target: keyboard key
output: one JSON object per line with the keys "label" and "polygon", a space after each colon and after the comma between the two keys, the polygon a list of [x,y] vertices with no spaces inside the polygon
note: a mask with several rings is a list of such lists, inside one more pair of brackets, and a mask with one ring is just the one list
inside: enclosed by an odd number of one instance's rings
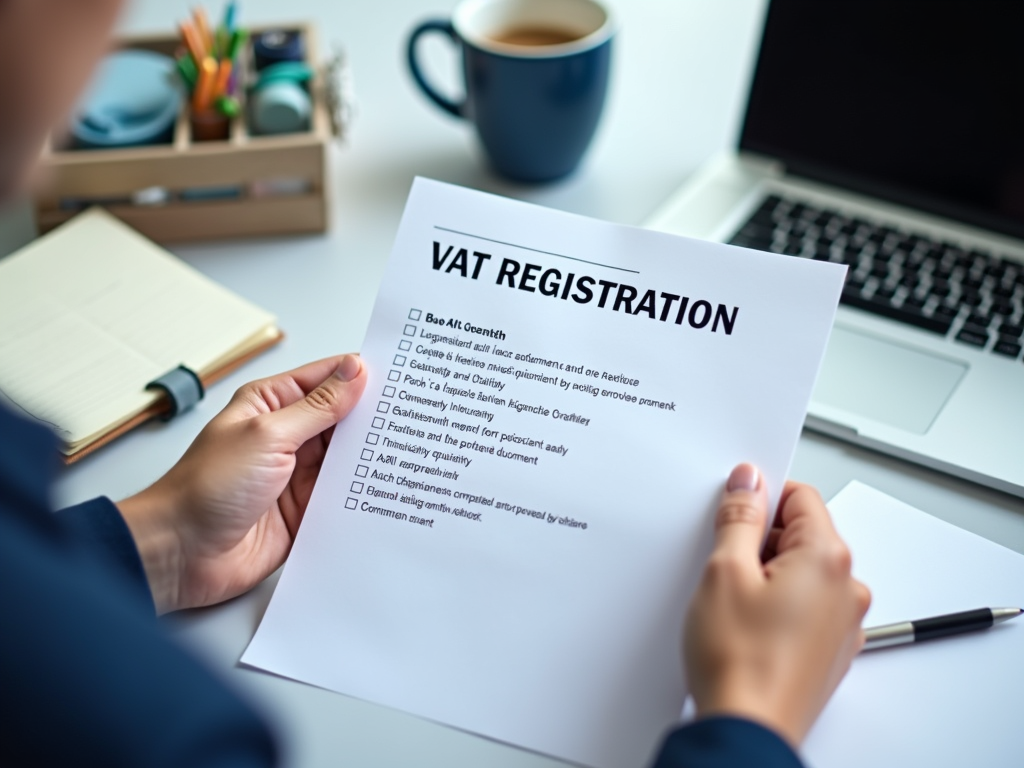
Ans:
{"label": "keyboard key", "polygon": [[1006,271],[1006,267],[1003,263],[994,262],[987,265],[984,270],[984,274],[993,277],[998,283],[1004,276]]}
{"label": "keyboard key", "polygon": [[995,300],[989,310],[989,313],[993,315],[1009,316],[1013,314],[1013,306],[1007,301]]}
{"label": "keyboard key", "polygon": [[961,293],[960,300],[960,304],[973,307],[981,304],[982,298],[978,292],[969,290],[966,290]]}
{"label": "keyboard key", "polygon": [[1001,337],[993,347],[992,351],[998,354],[1014,358],[1021,354],[1022,347],[1021,343],[1017,340]]}
{"label": "keyboard key", "polygon": [[927,301],[927,297],[911,295],[905,298],[902,306],[909,310],[921,310]]}
{"label": "keyboard key", "polygon": [[899,278],[899,284],[912,290],[918,286],[920,282],[918,274],[915,272],[908,272],[904,271],[903,275]]}
{"label": "keyboard key", "polygon": [[983,279],[979,276],[968,274],[961,279],[961,285],[966,289],[977,290],[983,285]]}
{"label": "keyboard key", "polygon": [[1023,334],[1024,336],[1024,324],[1017,324],[1003,323],[999,328],[999,332],[1001,336],[1013,339],[1020,339]]}
{"label": "keyboard key", "polygon": [[765,226],[754,221],[750,221],[741,228],[737,234],[743,236],[767,242],[771,242],[774,232],[774,227]]}
{"label": "keyboard key", "polygon": [[889,302],[875,302],[864,298],[858,294],[844,290],[840,303],[909,324],[925,330],[944,335],[948,332],[952,323],[952,318],[932,317],[930,318],[911,308],[906,309],[893,307]]}
{"label": "keyboard key", "polygon": [[737,235],[730,240],[729,244],[741,247],[754,249],[757,250],[767,250],[759,241]]}
{"label": "keyboard key", "polygon": [[987,328],[991,321],[989,317],[975,312],[970,315],[965,321],[965,325],[975,326],[978,328]]}
{"label": "keyboard key", "polygon": [[988,333],[982,328],[978,328],[974,326],[965,326],[956,336],[957,340],[973,346],[983,347],[988,343],[989,339]]}
{"label": "keyboard key", "polygon": [[878,262],[877,257],[869,273],[872,276],[879,278],[884,278],[888,276],[890,271],[889,265],[883,262]]}
{"label": "keyboard key", "polygon": [[873,300],[878,301],[891,301],[895,294],[895,287],[880,287],[874,294]]}

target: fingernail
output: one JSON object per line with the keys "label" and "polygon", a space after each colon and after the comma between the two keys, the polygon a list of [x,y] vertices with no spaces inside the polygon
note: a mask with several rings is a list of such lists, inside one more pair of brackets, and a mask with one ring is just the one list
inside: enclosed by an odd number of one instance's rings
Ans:
{"label": "fingernail", "polygon": [[729,477],[726,488],[728,492],[741,491],[756,491],[760,483],[760,474],[757,468],[750,464],[742,464],[735,467]]}
{"label": "fingernail", "polygon": [[360,359],[357,355],[349,354],[344,357],[336,370],[335,375],[344,381],[351,381],[358,376],[362,368]]}

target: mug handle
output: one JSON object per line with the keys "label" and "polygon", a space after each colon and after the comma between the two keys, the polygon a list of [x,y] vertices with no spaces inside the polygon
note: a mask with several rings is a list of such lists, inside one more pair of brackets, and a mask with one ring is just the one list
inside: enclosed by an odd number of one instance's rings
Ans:
{"label": "mug handle", "polygon": [[427,81],[422,72],[417,57],[417,44],[420,37],[426,33],[435,32],[441,33],[448,37],[454,44],[458,44],[459,39],[451,22],[447,20],[429,20],[420,24],[410,35],[407,48],[407,62],[414,80],[427,97],[442,109],[455,116],[461,118],[465,117],[465,101],[457,102],[447,98],[441,94]]}

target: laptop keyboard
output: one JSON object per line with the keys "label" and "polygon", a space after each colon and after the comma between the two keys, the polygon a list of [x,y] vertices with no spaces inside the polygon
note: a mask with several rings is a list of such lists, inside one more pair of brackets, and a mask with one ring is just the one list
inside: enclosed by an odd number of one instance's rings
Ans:
{"label": "laptop keyboard", "polygon": [[955,339],[958,343],[984,349],[1008,358],[1021,358],[1024,329],[1024,265],[978,249],[969,250],[952,243],[874,223],[835,211],[770,195],[729,242],[738,246],[849,265],[841,300],[844,304]]}

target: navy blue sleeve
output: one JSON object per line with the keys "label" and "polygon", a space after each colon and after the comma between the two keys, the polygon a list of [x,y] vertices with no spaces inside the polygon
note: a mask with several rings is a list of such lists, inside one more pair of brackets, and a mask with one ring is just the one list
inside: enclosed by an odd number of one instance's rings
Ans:
{"label": "navy blue sleeve", "polygon": [[134,544],[115,507],[108,500],[98,500],[57,515],[49,511],[49,487],[57,467],[57,450],[51,434],[0,410],[0,731],[0,765],[80,765],[221,768],[268,766],[276,762],[276,747],[267,727],[250,707],[199,663],[167,638],[153,614],[152,603]]}
{"label": "navy blue sleeve", "polygon": [[58,511],[58,517],[72,535],[88,546],[96,556],[120,573],[126,584],[131,586],[151,612],[155,612],[155,607],[146,577],[143,564],[127,524],[112,501],[104,496]]}
{"label": "navy blue sleeve", "polygon": [[666,739],[653,768],[743,768],[747,766],[759,768],[803,768],[801,761],[789,745],[775,732],[751,721],[733,717],[713,717],[700,720],[674,731]]}

